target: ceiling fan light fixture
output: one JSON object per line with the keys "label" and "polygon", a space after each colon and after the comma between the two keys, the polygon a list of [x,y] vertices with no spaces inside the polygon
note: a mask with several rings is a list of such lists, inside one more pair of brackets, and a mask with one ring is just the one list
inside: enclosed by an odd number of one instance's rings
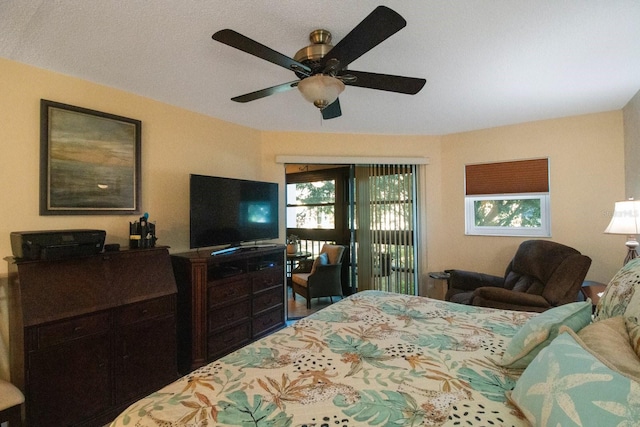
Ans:
{"label": "ceiling fan light fixture", "polygon": [[313,103],[317,107],[322,109],[333,103],[338,97],[345,87],[344,83],[335,77],[323,74],[317,74],[312,76],[305,78],[298,83],[298,88],[303,97],[309,102]]}

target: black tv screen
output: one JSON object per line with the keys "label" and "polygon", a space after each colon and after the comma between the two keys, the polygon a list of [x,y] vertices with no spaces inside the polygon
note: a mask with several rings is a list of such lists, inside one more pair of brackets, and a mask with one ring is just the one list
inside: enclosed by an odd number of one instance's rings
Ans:
{"label": "black tv screen", "polygon": [[225,245],[237,245],[243,242],[248,242],[279,238],[278,205],[278,184],[274,183],[190,174],[190,248],[198,248]]}

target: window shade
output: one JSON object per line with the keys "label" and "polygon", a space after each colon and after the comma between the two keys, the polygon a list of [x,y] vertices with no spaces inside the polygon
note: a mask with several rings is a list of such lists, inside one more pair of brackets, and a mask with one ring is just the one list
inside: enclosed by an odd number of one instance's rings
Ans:
{"label": "window shade", "polygon": [[549,192],[549,181],[548,158],[537,159],[490,163],[465,165],[465,183],[467,196],[490,194],[504,194]]}

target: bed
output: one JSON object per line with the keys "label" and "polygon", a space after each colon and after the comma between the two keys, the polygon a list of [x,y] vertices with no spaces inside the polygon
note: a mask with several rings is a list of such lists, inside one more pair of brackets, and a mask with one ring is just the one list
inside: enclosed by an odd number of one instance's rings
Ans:
{"label": "bed", "polygon": [[[545,409],[545,392],[525,399],[542,402],[542,415],[536,415],[534,409],[521,404],[522,396],[535,389],[535,384],[521,391],[516,386],[528,365],[547,353],[547,349],[532,351],[532,337],[541,336],[549,341],[554,338],[539,331],[556,328],[555,333],[578,339],[575,332],[591,322],[591,302],[574,303],[575,308],[563,310],[563,325],[539,326],[545,315],[467,306],[433,299],[374,291],[364,291],[344,299],[292,325],[190,373],[182,378],[130,406],[112,423],[110,427],[133,426],[350,426],[363,425],[386,426],[422,425],[427,426],[529,426],[528,418],[549,419],[557,408]],[[542,374],[534,372],[530,381],[537,382]],[[562,334],[561,328],[570,329],[571,334]],[[518,350],[511,348],[519,338]],[[554,366],[554,360],[540,363]],[[638,399],[638,416],[640,421],[640,399]],[[597,372],[591,361],[590,372]],[[632,401],[636,395],[628,393]],[[523,334],[526,327],[533,329]]]}

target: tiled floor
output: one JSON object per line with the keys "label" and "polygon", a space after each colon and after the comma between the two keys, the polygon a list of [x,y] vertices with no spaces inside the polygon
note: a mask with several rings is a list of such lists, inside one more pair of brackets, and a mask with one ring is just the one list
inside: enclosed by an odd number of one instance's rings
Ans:
{"label": "tiled floor", "polygon": [[[306,309],[306,299],[296,294],[296,299],[293,301],[291,288],[288,291],[288,320],[296,320],[307,316],[325,307],[329,306],[331,302],[329,298],[313,298],[311,301],[311,309]],[[341,297],[333,297],[334,302],[338,301]]]}

